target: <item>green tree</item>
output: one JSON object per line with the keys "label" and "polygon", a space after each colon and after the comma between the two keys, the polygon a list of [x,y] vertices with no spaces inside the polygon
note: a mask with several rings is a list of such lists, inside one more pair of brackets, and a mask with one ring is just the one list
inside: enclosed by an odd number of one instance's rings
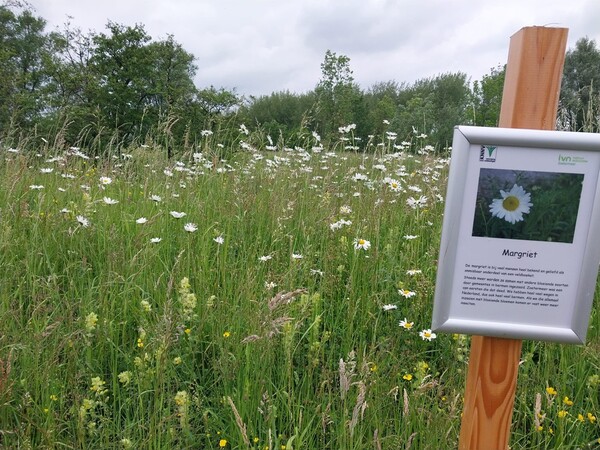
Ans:
{"label": "green tree", "polygon": [[389,129],[389,124],[395,117],[399,101],[399,93],[402,88],[397,82],[393,81],[375,83],[364,94],[364,101],[366,113],[366,121],[365,128],[371,134],[379,136]]}
{"label": "green tree", "polygon": [[123,143],[128,143],[135,139],[143,141],[150,131],[163,134],[168,151],[177,143],[181,142],[188,133],[205,116],[197,117],[197,91],[192,80],[196,70],[193,55],[187,52],[170,35],[165,40],[153,42],[142,26],[127,27],[109,22],[107,26],[108,33],[82,33],[68,24],[62,32],[56,32],[51,35],[53,54],[46,65],[52,77],[52,107],[55,113],[53,118],[55,122],[71,124],[67,139],[102,150],[108,138]]}
{"label": "green tree", "polygon": [[483,76],[481,80],[473,83],[472,99],[473,117],[473,123],[478,126],[494,127],[498,126],[505,77],[506,66],[499,66],[491,69],[490,74]]}
{"label": "green tree", "polygon": [[434,78],[421,79],[398,93],[399,103],[396,115],[392,124],[403,139],[407,139],[414,133],[427,135],[437,146],[446,146],[451,142],[454,126],[465,123],[470,99],[470,91],[466,76],[462,73],[450,73],[439,75]]}
{"label": "green tree", "polygon": [[362,104],[362,94],[353,79],[353,73],[350,67],[350,58],[344,55],[339,55],[327,49],[321,68],[322,76],[315,90],[318,100],[318,121],[322,128],[321,132],[323,136],[331,136],[337,132],[338,127],[361,121]]}
{"label": "green tree", "polygon": [[581,131],[596,132],[600,131],[600,95],[598,94],[600,86],[600,51],[597,47],[595,41],[586,37],[578,40],[574,48],[566,52],[560,98],[560,112],[559,117],[562,122],[561,127],[575,131]]}
{"label": "green tree", "polygon": [[101,33],[93,36],[94,52],[90,60],[91,67],[98,85],[96,90],[91,91],[93,104],[97,105],[101,113],[102,124],[108,128],[117,130],[121,129],[123,137],[130,137],[132,132],[141,124],[146,106],[152,102],[156,91],[150,82],[153,67],[150,50],[147,45],[151,38],[140,24],[130,27],[109,22],[107,26],[109,34]]}
{"label": "green tree", "polygon": [[460,73],[450,73],[438,75],[434,80],[432,101],[433,109],[433,125],[429,133],[431,139],[441,147],[451,146],[454,127],[468,122],[467,115],[471,93],[466,74]]}
{"label": "green tree", "polygon": [[45,20],[39,17],[35,17],[31,11],[26,9],[18,13],[13,12],[8,6],[0,6],[0,76],[2,81],[0,85],[0,128],[4,130],[14,127],[27,127],[34,123],[39,117],[43,110],[43,90],[47,79],[42,62],[46,51]]}
{"label": "green tree", "polygon": [[295,94],[288,91],[274,92],[269,95],[261,96],[257,98],[251,98],[250,102],[240,110],[240,114],[247,122],[260,124],[265,133],[275,139],[282,137],[287,146],[304,145],[298,138],[309,128],[314,129],[314,124],[312,115],[316,100],[314,92],[303,94]]}

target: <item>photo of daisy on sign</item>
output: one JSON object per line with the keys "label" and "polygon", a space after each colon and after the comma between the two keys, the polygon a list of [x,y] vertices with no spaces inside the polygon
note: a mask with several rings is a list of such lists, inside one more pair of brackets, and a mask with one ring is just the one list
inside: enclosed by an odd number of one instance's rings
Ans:
{"label": "photo of daisy on sign", "polygon": [[472,236],[485,237],[572,243],[577,219],[584,175],[582,174],[492,169],[480,169]]}

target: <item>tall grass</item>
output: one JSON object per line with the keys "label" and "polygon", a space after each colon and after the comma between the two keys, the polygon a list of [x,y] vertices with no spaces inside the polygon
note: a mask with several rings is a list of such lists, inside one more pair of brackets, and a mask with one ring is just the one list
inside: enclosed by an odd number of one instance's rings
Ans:
{"label": "tall grass", "polygon": [[[147,146],[119,151],[120,156],[86,160],[84,152],[47,147],[37,152],[0,148],[0,444],[1,448],[151,449],[191,448],[318,449],[440,449],[457,447],[468,350],[468,336],[440,335],[429,341],[419,335],[430,323],[448,159],[419,140],[394,147],[385,136],[374,154],[343,150],[343,140],[335,152],[321,147],[265,151],[251,147],[252,136],[242,137],[245,150],[224,161],[217,135],[207,135],[199,150],[170,161]],[[600,324],[595,306],[585,347],[525,341],[514,413],[511,448],[599,448]],[[177,219],[170,212],[186,213]]]}

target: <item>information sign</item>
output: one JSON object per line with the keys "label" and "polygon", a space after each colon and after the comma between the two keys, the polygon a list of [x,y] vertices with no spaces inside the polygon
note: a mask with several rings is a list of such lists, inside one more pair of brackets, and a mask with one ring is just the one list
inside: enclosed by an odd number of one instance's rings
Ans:
{"label": "information sign", "polygon": [[455,128],[436,285],[432,330],[437,331],[519,339],[535,339],[569,343],[584,343],[586,335],[600,261],[600,134],[460,126]]}

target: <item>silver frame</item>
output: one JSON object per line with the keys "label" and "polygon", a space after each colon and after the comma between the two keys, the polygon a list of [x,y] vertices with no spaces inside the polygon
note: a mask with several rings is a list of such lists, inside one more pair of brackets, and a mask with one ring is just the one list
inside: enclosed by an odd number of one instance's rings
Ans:
{"label": "silver frame", "polygon": [[460,206],[465,198],[466,183],[465,168],[473,145],[490,145],[544,149],[568,150],[572,152],[600,152],[600,134],[551,131],[463,126],[457,126],[454,131],[454,135],[438,266],[432,322],[432,330],[441,332],[458,333],[518,339],[531,339],[580,344],[585,343],[600,262],[600,189],[600,177],[596,185],[586,246],[582,259],[583,265],[579,278],[571,328],[562,328],[504,322],[479,321],[450,316],[450,310],[452,299],[448,293],[452,291],[457,250],[461,244],[458,240],[460,228]]}

